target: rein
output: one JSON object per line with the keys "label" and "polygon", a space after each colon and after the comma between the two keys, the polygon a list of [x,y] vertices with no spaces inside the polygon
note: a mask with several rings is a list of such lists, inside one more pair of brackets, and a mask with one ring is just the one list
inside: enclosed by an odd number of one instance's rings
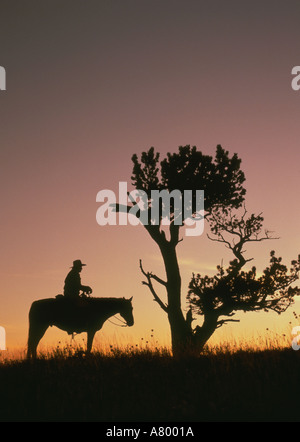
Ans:
{"label": "rein", "polygon": [[[125,325],[122,325],[115,323],[109,319],[106,321],[108,321],[114,325],[121,327],[126,327],[128,326],[127,323],[114,315],[113,317],[123,324]],[[75,336],[81,333],[72,333],[72,340],[74,340]]]}
{"label": "rein", "polygon": [[114,315],[113,317],[123,324],[124,324],[126,325],[122,325],[115,323],[109,319],[107,320],[114,325],[121,327],[126,327],[128,326],[127,323]]}

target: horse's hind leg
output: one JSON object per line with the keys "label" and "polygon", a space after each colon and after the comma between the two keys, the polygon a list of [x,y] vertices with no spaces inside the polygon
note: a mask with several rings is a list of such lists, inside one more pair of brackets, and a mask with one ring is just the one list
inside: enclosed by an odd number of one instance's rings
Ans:
{"label": "horse's hind leg", "polygon": [[45,325],[39,325],[39,326],[35,324],[34,326],[30,324],[29,330],[28,343],[27,356],[28,358],[33,357],[31,358],[36,358],[37,352],[37,347],[41,339],[44,335],[48,327],[48,325],[44,326]]}

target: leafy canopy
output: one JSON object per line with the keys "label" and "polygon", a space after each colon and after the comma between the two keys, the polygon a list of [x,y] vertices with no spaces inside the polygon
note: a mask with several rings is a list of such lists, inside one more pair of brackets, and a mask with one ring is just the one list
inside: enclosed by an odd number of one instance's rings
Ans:
{"label": "leafy canopy", "polygon": [[[140,161],[135,153],[132,158],[133,164],[132,183],[136,188],[146,192],[150,202],[151,198],[151,190],[161,190],[165,189],[171,192],[177,189],[183,194],[184,190],[192,190],[194,199],[196,194],[196,190],[204,190],[204,208],[208,214],[214,206],[218,205],[230,208],[237,208],[242,204],[246,190],[242,187],[245,180],[244,174],[240,168],[241,161],[236,154],[229,158],[229,152],[224,150],[219,144],[217,147],[215,157],[205,155],[194,147],[188,145],[179,147],[178,153],[168,153],[166,158],[159,163],[160,154],[155,152],[152,146],[148,152],[143,152]],[[193,201],[193,208],[196,207],[195,201]]]}

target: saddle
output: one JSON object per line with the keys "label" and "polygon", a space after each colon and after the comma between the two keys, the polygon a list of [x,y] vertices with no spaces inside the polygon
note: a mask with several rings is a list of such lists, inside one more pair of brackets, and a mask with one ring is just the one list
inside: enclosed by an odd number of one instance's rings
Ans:
{"label": "saddle", "polygon": [[54,297],[57,299],[61,299],[74,300],[78,299],[83,300],[81,299],[85,300],[91,298],[91,296],[90,295],[83,292],[81,293],[80,293],[78,297],[67,297],[62,294],[59,294]]}
{"label": "saddle", "polygon": [[74,307],[81,307],[79,308],[86,307],[89,303],[89,299],[92,299],[88,296],[81,296],[81,295],[78,297],[67,297],[61,294],[59,294],[55,296],[55,299],[59,301],[67,306]]}

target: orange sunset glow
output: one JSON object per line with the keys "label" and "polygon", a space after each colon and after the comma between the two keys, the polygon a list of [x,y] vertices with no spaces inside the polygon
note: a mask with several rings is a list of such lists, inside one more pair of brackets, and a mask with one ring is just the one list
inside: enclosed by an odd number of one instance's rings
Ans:
{"label": "orange sunset glow", "polygon": [[[300,92],[291,88],[292,68],[300,64],[299,1],[260,1],[215,0],[208,2],[190,0],[138,1],[30,1],[2,1],[0,20],[0,64],[6,70],[6,90],[0,91],[1,207],[1,260],[0,325],[6,330],[6,347],[10,349],[26,347],[28,330],[28,312],[33,301],[62,294],[65,278],[74,260],[79,259],[88,265],[81,272],[82,283],[92,287],[94,297],[133,297],[135,326],[121,329],[108,321],[95,337],[96,344],[140,344],[142,340],[165,346],[171,345],[168,319],[144,284],[138,261],[142,259],[144,268],[164,278],[164,266],[159,250],[143,226],[101,226],[96,222],[97,194],[102,189],[112,189],[118,197],[119,182],[127,182],[131,191],[132,156],[154,147],[162,159],[182,145],[195,146],[205,154],[214,156],[217,144],[242,159],[241,169],[245,172],[246,206],[249,213],[264,213],[264,227],[279,239],[250,244],[245,254],[260,273],[269,263],[269,252],[274,249],[287,265],[300,254],[300,215],[299,192],[300,154]],[[226,266],[232,257],[224,245],[208,240],[209,227],[206,223],[203,235],[198,237],[184,236],[177,249],[182,279],[182,307],[187,312],[186,294],[192,273],[213,275],[221,261]],[[235,315],[241,323],[230,323],[217,330],[211,342],[220,343],[232,339],[250,340],[254,337],[289,332],[291,327],[299,325],[292,312],[300,313],[300,300],[282,314],[258,312]],[[54,327],[46,332],[40,345],[51,346],[72,339]],[[160,286],[161,300],[166,298]],[[86,338],[84,334],[75,341]]]}

